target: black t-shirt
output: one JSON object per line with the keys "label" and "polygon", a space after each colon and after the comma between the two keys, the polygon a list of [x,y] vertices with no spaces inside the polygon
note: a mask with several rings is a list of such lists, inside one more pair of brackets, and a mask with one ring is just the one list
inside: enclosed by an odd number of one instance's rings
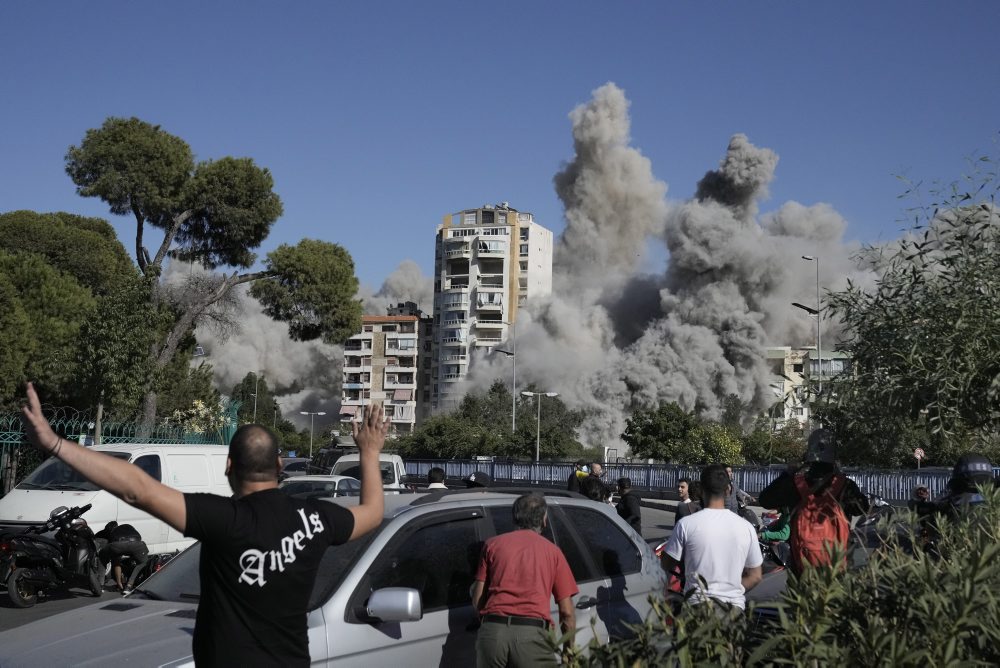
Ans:
{"label": "black t-shirt", "polygon": [[306,612],[318,565],[328,546],[345,543],[354,529],[353,514],[345,508],[325,501],[292,498],[274,488],[236,499],[207,494],[186,494],[186,536],[202,541],[199,570],[201,591],[193,642],[194,660],[198,666],[221,665],[258,666],[266,665],[306,666],[309,660]]}
{"label": "black t-shirt", "polygon": [[[800,505],[801,497],[795,484],[794,471],[785,471],[762,491],[758,498],[761,506],[774,509],[789,508],[795,509]],[[850,478],[846,478],[844,487],[838,500],[848,518],[866,514],[870,506],[868,499]],[[816,494],[830,484],[833,474],[840,472],[834,465],[822,462],[816,462],[804,466],[799,469],[804,472],[806,481]]]}

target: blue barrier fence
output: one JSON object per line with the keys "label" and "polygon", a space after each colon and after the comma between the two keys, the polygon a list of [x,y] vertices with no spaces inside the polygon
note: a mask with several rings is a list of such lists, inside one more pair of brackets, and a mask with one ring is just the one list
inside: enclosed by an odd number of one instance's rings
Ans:
{"label": "blue barrier fence", "polygon": [[[407,475],[423,478],[431,467],[443,468],[448,479],[461,479],[477,471],[487,472],[496,483],[512,482],[564,487],[574,466],[570,463],[501,462],[469,460],[408,460],[406,464]],[[944,491],[951,471],[941,470],[863,470],[845,469],[845,473],[864,491],[879,494],[889,501],[903,502],[910,498],[914,488],[921,485],[929,488],[932,499]],[[701,466],[634,464],[609,464],[605,465],[605,481],[613,484],[620,477],[629,477],[634,488],[663,497],[673,497],[679,478],[686,477],[696,480],[700,477]],[[741,489],[756,495],[782,472],[782,467],[734,467],[734,478]],[[1000,475],[1000,466],[994,469],[994,477]]]}

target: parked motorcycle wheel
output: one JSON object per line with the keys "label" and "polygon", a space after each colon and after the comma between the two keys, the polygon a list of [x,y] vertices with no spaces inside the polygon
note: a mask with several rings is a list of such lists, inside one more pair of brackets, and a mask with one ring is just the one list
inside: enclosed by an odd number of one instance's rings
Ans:
{"label": "parked motorcycle wheel", "polygon": [[9,598],[16,607],[21,608],[25,608],[32,607],[37,601],[37,593],[34,588],[25,582],[25,572],[21,569],[14,569],[10,574],[8,579],[7,586]]}
{"label": "parked motorcycle wheel", "polygon": [[103,564],[96,554],[90,559],[90,566],[88,575],[89,587],[92,594],[96,597],[100,597],[103,592],[104,570]]}

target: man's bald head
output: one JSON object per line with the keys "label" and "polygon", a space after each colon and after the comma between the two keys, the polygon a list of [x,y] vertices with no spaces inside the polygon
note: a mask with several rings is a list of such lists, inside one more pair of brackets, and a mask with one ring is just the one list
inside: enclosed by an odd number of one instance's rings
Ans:
{"label": "man's bald head", "polygon": [[277,467],[276,463],[279,452],[275,436],[264,426],[249,424],[239,428],[230,441],[229,456],[231,463],[231,474],[238,482],[266,482],[277,481]]}

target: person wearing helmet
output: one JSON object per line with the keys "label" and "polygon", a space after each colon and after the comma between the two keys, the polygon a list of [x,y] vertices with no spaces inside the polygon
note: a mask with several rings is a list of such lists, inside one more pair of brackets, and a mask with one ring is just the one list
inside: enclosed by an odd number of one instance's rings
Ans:
{"label": "person wearing helmet", "polygon": [[[761,492],[759,496],[759,504],[766,508],[795,508],[799,505],[800,495],[795,484],[795,475],[802,472],[813,494],[821,493],[829,485],[834,475],[841,473],[836,463],[836,440],[832,432],[823,428],[814,430],[810,435],[807,444],[807,449],[801,465],[791,466]],[[868,499],[853,480],[846,479],[838,499],[847,518],[867,514],[870,505]]]}
{"label": "person wearing helmet", "polygon": [[977,453],[966,453],[961,456],[954,466],[952,475],[947,484],[947,494],[937,502],[937,510],[950,520],[955,521],[971,507],[984,503],[984,498],[981,493],[981,488],[988,486],[993,482],[993,466],[985,456]]}

